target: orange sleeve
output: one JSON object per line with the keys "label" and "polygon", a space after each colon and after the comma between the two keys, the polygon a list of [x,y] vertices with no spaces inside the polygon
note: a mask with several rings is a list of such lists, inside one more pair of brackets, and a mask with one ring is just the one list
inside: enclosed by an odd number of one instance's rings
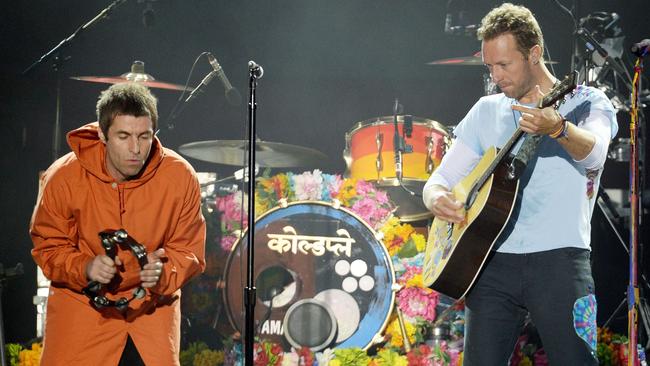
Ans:
{"label": "orange sleeve", "polygon": [[168,242],[162,244],[167,258],[163,262],[163,269],[161,277],[157,285],[150,289],[153,293],[165,295],[170,295],[187,283],[191,278],[205,270],[205,250],[206,228],[205,221],[201,211],[200,187],[196,175],[193,171],[188,180],[182,211],[174,231]]}
{"label": "orange sleeve", "polygon": [[72,201],[72,193],[70,188],[63,183],[61,179],[49,179],[47,172],[41,180],[37,201],[30,224],[30,233],[34,246],[31,252],[32,256],[47,278],[53,282],[61,284],[71,289],[79,291],[87,285],[85,270],[88,263],[92,260],[93,256],[83,252],[79,249],[77,227],[70,208],[66,203]]}

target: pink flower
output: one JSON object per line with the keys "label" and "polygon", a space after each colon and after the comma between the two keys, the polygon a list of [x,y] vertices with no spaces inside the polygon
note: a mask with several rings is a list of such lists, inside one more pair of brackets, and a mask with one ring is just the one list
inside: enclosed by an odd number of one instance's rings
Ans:
{"label": "pink flower", "polygon": [[377,227],[388,215],[390,211],[378,205],[376,201],[366,195],[352,205],[351,210],[357,214],[362,218],[374,228],[377,229]]}
{"label": "pink flower", "polygon": [[[236,192],[227,196],[217,198],[216,203],[216,209],[222,213],[221,221],[225,223],[225,227],[229,232],[235,229],[239,229],[241,217],[242,202],[241,197],[241,192]],[[247,215],[244,215],[244,227],[247,227]],[[243,205],[247,205],[245,201]]]}
{"label": "pink flower", "polygon": [[233,235],[229,235],[227,236],[223,236],[221,239],[221,248],[226,251],[230,251],[237,240],[237,237]]}
{"label": "pink flower", "polygon": [[407,265],[406,264],[404,273],[398,278],[398,283],[402,284],[403,285],[407,283],[408,281],[414,277],[419,274],[422,274],[422,267],[420,266],[411,265]]}
{"label": "pink flower", "polygon": [[438,303],[438,293],[426,288],[412,287],[408,287],[400,290],[397,294],[398,306],[408,317],[415,318],[419,317],[427,321],[434,321],[436,313],[435,309]]}
{"label": "pink flower", "polygon": [[366,196],[370,194],[374,194],[376,190],[373,184],[367,181],[363,180],[358,180],[355,189],[356,187],[357,194],[361,196]]}
{"label": "pink flower", "polygon": [[541,348],[537,350],[533,356],[534,360],[534,365],[539,366],[548,366],[549,364],[547,356],[543,348]]}
{"label": "pink flower", "polygon": [[385,191],[377,191],[375,197],[375,198],[379,204],[386,205],[390,204],[389,198],[387,192]]}

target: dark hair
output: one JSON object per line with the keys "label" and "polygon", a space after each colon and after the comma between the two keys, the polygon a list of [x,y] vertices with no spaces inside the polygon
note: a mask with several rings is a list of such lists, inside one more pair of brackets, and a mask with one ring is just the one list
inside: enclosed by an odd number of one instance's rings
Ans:
{"label": "dark hair", "polygon": [[108,139],[108,131],[115,117],[119,115],[130,115],[136,117],[146,116],[152,119],[153,131],[157,130],[158,115],[157,108],[157,100],[151,93],[148,88],[140,84],[134,82],[124,83],[116,84],[101,93],[96,106],[96,110],[99,126],[104,135]]}
{"label": "dark hair", "polygon": [[477,35],[479,40],[491,40],[501,35],[508,33],[513,35],[517,43],[518,50],[528,59],[529,51],[533,46],[538,45],[543,49],[544,45],[543,36],[539,25],[531,11],[525,7],[509,3],[505,3],[500,6],[493,9],[482,19]]}

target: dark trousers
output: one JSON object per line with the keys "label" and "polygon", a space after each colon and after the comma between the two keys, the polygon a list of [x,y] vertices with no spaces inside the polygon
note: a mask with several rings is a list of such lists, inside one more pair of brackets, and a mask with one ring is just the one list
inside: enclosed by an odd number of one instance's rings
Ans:
{"label": "dark trousers", "polygon": [[563,248],[538,253],[522,254],[493,253],[466,298],[466,316],[464,354],[464,366],[500,366],[507,365],[528,312],[538,331],[551,366],[566,366],[597,365],[595,343],[596,332],[596,311],[593,280],[589,260],[589,251],[576,248]]}
{"label": "dark trousers", "polygon": [[118,365],[119,366],[145,366],[145,365],[140,356],[130,336],[127,337],[127,342],[123,351],[122,356]]}

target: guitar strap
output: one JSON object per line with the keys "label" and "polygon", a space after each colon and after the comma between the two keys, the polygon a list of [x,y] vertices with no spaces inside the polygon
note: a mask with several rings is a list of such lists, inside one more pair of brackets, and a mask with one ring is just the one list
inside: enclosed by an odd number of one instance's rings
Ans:
{"label": "guitar strap", "polygon": [[[541,141],[542,135],[535,135],[526,133],[521,147],[508,166],[508,172],[507,177],[511,180],[518,179],[525,169],[530,159],[535,153],[538,146]],[[558,79],[553,85],[554,89],[561,83]]]}
{"label": "guitar strap", "polygon": [[512,180],[517,179],[521,176],[521,174],[525,169],[530,159],[534,155],[543,135],[526,134],[523,142],[521,147],[510,163],[508,167],[508,178]]}

